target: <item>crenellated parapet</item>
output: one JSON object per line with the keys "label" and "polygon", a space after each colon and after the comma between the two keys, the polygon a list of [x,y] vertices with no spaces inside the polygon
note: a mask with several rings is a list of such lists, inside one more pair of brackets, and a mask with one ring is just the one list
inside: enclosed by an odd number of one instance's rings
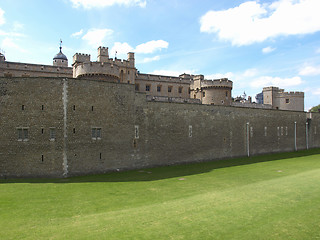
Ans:
{"label": "crenellated parapet", "polygon": [[202,83],[202,88],[231,88],[231,90],[233,86],[233,82],[229,80],[227,79],[229,78],[221,78],[223,79],[207,80],[203,80]]}
{"label": "crenellated parapet", "polygon": [[273,109],[285,110],[304,111],[304,92],[296,91],[285,92],[284,89],[279,89],[281,88],[270,86],[272,87],[264,87],[263,90],[263,103],[271,105]]}
{"label": "crenellated parapet", "polygon": [[[130,83],[134,83],[135,81],[136,70],[135,66],[134,53],[128,53],[128,60],[115,59],[109,58],[108,48],[99,46],[98,51],[97,62],[92,62],[90,59],[90,55],[86,54],[75,54],[73,58],[73,78],[84,77],[89,77],[93,79],[96,77],[96,79],[110,81],[115,82]],[[102,76],[108,76],[104,80]]]}
{"label": "crenellated parapet", "polygon": [[231,105],[232,98],[231,95],[231,91],[234,83],[227,78],[224,78],[212,80],[206,80],[203,75],[195,75],[197,76],[192,76],[193,81],[191,82],[190,89],[190,98],[196,98],[201,100],[203,104],[220,105]]}
{"label": "crenellated parapet", "polygon": [[111,82],[118,82],[120,78],[119,73],[119,67],[110,63],[104,62],[82,62],[84,63],[79,63],[74,66],[74,72],[73,70],[74,78],[78,78],[89,77],[94,79],[95,77],[100,80],[103,80],[103,76],[106,76],[106,80],[111,80]]}
{"label": "crenellated parapet", "polygon": [[73,62],[72,66],[78,63],[90,62],[90,54],[87,54],[77,53],[75,54],[74,54],[73,58]]}

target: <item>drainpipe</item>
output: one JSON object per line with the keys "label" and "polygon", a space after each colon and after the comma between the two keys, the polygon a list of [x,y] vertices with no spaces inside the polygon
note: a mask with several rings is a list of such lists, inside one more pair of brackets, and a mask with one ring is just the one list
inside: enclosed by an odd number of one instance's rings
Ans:
{"label": "drainpipe", "polygon": [[306,148],[308,151],[309,147],[308,144],[309,146],[308,141],[308,122],[306,122]]}
{"label": "drainpipe", "polygon": [[246,125],[247,139],[247,155],[249,158],[250,154],[250,149],[249,142],[250,144],[249,137],[249,122],[247,122]]}
{"label": "drainpipe", "polygon": [[296,127],[297,122],[294,122],[294,148],[296,152],[297,150],[297,125]]}

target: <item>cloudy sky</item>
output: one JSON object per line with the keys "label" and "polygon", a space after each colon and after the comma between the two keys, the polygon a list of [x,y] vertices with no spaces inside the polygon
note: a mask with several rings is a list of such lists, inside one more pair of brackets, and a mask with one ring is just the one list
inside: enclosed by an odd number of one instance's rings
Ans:
{"label": "cloudy sky", "polygon": [[320,103],[320,0],[257,0],[253,1],[235,0],[214,1],[209,0],[87,0],[0,0],[0,47],[5,54],[8,61],[52,64],[52,58],[58,52],[60,37],[63,42],[63,51],[67,56],[71,65],[73,53],[79,52],[91,54],[92,60],[96,60],[96,52],[99,45],[108,47],[112,58],[117,50],[117,58],[126,58],[126,53],[132,51],[136,53],[136,67],[141,72],[176,76],[183,73],[202,74],[209,79],[227,77],[234,82],[233,96],[241,95],[244,91],[249,95],[254,96],[261,91],[264,86],[277,86],[289,91],[305,91],[305,110]]}

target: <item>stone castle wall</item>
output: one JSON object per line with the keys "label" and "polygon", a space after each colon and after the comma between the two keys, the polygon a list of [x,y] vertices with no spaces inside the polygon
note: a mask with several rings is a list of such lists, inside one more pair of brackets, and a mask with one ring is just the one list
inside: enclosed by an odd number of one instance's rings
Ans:
{"label": "stone castle wall", "polygon": [[[0,116],[3,130],[0,134],[0,177],[57,177],[106,172],[118,169],[131,169],[151,166],[219,159],[275,152],[291,151],[314,147],[320,147],[320,114],[312,114],[311,118],[305,112],[282,111],[182,103],[147,101],[145,93],[134,92],[134,84],[111,83],[97,80],[54,78],[0,78]],[[19,129],[28,129],[28,139],[19,140]],[[51,135],[52,128],[56,132],[53,140]]]}
{"label": "stone castle wall", "polygon": [[0,77],[67,77],[69,78],[73,76],[73,71],[71,67],[61,67],[49,65],[32,64],[20,63],[16,62],[0,61]]}

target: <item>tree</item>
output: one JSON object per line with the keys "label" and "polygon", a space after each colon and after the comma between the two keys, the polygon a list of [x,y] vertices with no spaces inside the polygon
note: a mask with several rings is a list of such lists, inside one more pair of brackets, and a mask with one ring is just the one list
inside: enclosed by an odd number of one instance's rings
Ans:
{"label": "tree", "polygon": [[319,105],[315,106],[310,109],[310,112],[319,112],[320,107],[320,103]]}

